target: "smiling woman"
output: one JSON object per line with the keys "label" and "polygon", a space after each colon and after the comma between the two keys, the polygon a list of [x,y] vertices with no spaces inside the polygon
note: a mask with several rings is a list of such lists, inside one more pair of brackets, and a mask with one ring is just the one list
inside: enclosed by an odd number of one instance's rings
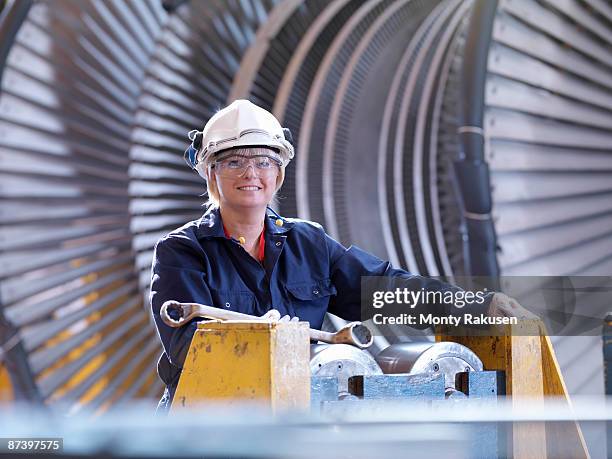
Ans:
{"label": "smiling woman", "polygon": [[[405,278],[411,291],[458,292],[460,288],[440,281],[410,274],[354,246],[347,248],[329,236],[318,223],[280,216],[269,207],[285,176],[285,168],[295,154],[289,134],[272,114],[246,100],[237,100],[214,115],[206,124],[203,130],[189,132],[192,143],[185,153],[185,160],[206,180],[208,193],[207,212],[199,219],[188,223],[165,236],[156,243],[152,270],[151,299],[152,311],[164,349],[158,365],[158,371],[167,388],[159,407],[168,408],[176,388],[184,359],[197,326],[196,318],[181,328],[170,328],[160,318],[160,307],[168,300],[197,303],[259,316],[275,308],[284,319],[308,321],[312,328],[320,329],[327,312],[348,320],[361,320],[361,277],[366,276],[392,276]],[[449,315],[451,304],[428,304],[428,311],[437,316]],[[484,302],[473,305],[470,311],[477,314],[487,312],[492,299],[490,294]]]}

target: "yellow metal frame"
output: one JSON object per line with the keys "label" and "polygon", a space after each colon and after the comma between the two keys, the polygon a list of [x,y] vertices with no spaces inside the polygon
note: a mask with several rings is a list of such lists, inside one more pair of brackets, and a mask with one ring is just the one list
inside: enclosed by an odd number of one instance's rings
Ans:
{"label": "yellow metal frame", "polygon": [[[513,403],[542,403],[546,397],[560,397],[571,403],[551,342],[544,324],[538,320],[521,320],[518,324],[495,328],[500,333],[496,336],[454,336],[447,334],[442,326],[437,331],[436,340],[457,342],[471,349],[481,359],[486,370],[500,370],[506,373],[506,394],[512,397]],[[552,457],[590,458],[580,427],[577,423],[518,423],[513,426],[512,437],[512,455],[516,458],[534,459]]]}
{"label": "yellow metal frame", "polygon": [[308,326],[307,322],[279,323],[239,321],[212,321],[199,324],[191,343],[170,411],[196,406],[207,401],[222,401],[229,404],[247,400],[263,402],[275,411],[286,409],[308,409],[310,405],[310,373],[309,362],[310,352]]}

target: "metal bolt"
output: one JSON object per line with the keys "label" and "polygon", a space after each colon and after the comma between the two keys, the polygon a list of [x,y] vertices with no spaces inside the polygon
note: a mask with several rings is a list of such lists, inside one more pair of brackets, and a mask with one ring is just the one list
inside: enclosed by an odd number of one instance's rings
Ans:
{"label": "metal bolt", "polygon": [[315,290],[317,289],[313,290],[313,294],[318,295],[319,294],[319,290]]}

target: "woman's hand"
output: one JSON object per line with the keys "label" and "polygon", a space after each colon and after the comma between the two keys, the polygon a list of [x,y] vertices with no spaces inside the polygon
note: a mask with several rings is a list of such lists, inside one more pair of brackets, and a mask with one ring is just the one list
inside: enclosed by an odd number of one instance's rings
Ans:
{"label": "woman's hand", "polygon": [[497,291],[494,295],[489,307],[488,313],[490,316],[505,317],[516,317],[526,319],[538,319],[540,318],[520,305],[517,300]]}
{"label": "woman's hand", "polygon": [[274,322],[295,322],[299,321],[299,317],[296,316],[292,318],[288,315],[282,316],[278,310],[272,309],[264,314],[261,318]]}
{"label": "woman's hand", "polygon": [[279,320],[279,322],[297,322],[300,320],[299,317],[296,316],[292,318],[288,315],[286,315],[282,317]]}

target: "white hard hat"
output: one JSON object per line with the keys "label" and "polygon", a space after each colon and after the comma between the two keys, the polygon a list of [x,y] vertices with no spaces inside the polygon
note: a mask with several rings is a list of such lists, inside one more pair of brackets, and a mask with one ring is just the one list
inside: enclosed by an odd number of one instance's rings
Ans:
{"label": "white hard hat", "polygon": [[191,166],[196,169],[201,176],[206,179],[206,173],[204,166],[211,157],[219,157],[219,153],[231,149],[249,147],[265,147],[275,150],[276,154],[272,154],[285,166],[294,156],[294,150],[284,130],[279,122],[271,113],[247,100],[237,100],[215,114],[206,124],[202,132],[192,131],[190,137],[196,145],[196,139],[198,140],[196,148],[190,153],[186,152],[186,158]]}

